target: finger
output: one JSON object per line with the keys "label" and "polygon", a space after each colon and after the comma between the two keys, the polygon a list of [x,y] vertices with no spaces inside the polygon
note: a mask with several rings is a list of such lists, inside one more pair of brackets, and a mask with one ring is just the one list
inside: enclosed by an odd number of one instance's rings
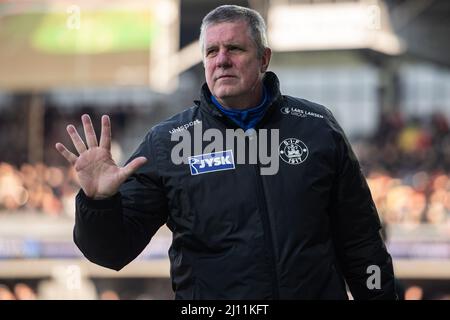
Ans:
{"label": "finger", "polygon": [[68,125],[66,129],[69,134],[74,145],[79,154],[80,154],[86,151],[87,149],[84,142],[83,141],[78,133],[76,129],[73,125]]}
{"label": "finger", "polygon": [[110,150],[111,148],[111,125],[109,116],[103,114],[102,119],[102,124],[101,131],[100,142],[99,146],[106,149]]}
{"label": "finger", "polygon": [[56,146],[57,151],[70,163],[73,165],[74,165],[77,159],[78,159],[76,155],[69,151],[64,145],[60,143],[56,143],[55,148]]}
{"label": "finger", "polygon": [[98,144],[95,132],[90,118],[89,115],[85,114],[83,115],[82,116],[82,121],[85,135],[88,148],[98,147]]}
{"label": "finger", "polygon": [[147,162],[147,158],[143,157],[139,157],[134,159],[124,167],[122,169],[122,176],[123,180],[124,180],[130,176],[140,167]]}

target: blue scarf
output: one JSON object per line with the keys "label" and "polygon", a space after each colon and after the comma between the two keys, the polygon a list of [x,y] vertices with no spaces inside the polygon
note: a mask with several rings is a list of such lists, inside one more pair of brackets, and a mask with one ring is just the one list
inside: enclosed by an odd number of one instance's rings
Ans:
{"label": "blue scarf", "polygon": [[246,131],[247,130],[256,126],[263,116],[267,107],[269,99],[269,94],[264,85],[263,88],[263,95],[262,102],[258,106],[244,110],[226,109],[221,105],[213,95],[211,95],[211,100],[216,106],[220,110],[240,127]]}

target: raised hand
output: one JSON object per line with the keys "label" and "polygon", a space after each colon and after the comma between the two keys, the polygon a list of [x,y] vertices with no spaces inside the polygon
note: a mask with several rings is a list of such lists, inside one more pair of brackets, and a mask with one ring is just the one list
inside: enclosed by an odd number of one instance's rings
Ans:
{"label": "raised hand", "polygon": [[94,129],[89,115],[83,114],[82,120],[87,146],[82,139],[73,125],[68,125],[67,130],[76,149],[79,155],[78,156],[71,152],[61,143],[56,143],[55,147],[68,162],[73,165],[77,174],[80,185],[86,195],[91,198],[98,199],[103,199],[112,196],[117,193],[120,186],[130,175],[148,160],[144,157],[139,157],[134,159],[124,167],[119,167],[112,158],[111,151],[111,126],[109,117],[103,114],[102,118],[100,144],[98,144]]}

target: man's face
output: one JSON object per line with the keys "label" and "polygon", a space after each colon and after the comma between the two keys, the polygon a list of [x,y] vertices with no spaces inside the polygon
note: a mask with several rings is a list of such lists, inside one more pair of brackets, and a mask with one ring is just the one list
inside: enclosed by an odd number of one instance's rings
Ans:
{"label": "man's face", "polygon": [[205,31],[204,40],[204,56],[205,76],[207,84],[211,92],[223,106],[239,108],[251,107],[257,105],[260,101],[262,86],[262,79],[270,59],[270,49],[267,48],[262,58],[258,58],[256,44],[252,41],[246,22],[242,21],[215,24],[208,26]]}

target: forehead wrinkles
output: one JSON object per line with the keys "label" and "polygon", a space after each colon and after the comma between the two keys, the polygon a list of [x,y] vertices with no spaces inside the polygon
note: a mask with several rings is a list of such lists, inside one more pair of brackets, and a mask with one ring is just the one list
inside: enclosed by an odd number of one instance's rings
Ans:
{"label": "forehead wrinkles", "polygon": [[[220,44],[224,45],[235,44],[245,44],[254,43],[249,29],[247,26],[246,22],[222,22],[224,23],[213,24],[208,26],[205,31],[205,48],[216,46]],[[247,32],[243,32],[241,25]]]}

